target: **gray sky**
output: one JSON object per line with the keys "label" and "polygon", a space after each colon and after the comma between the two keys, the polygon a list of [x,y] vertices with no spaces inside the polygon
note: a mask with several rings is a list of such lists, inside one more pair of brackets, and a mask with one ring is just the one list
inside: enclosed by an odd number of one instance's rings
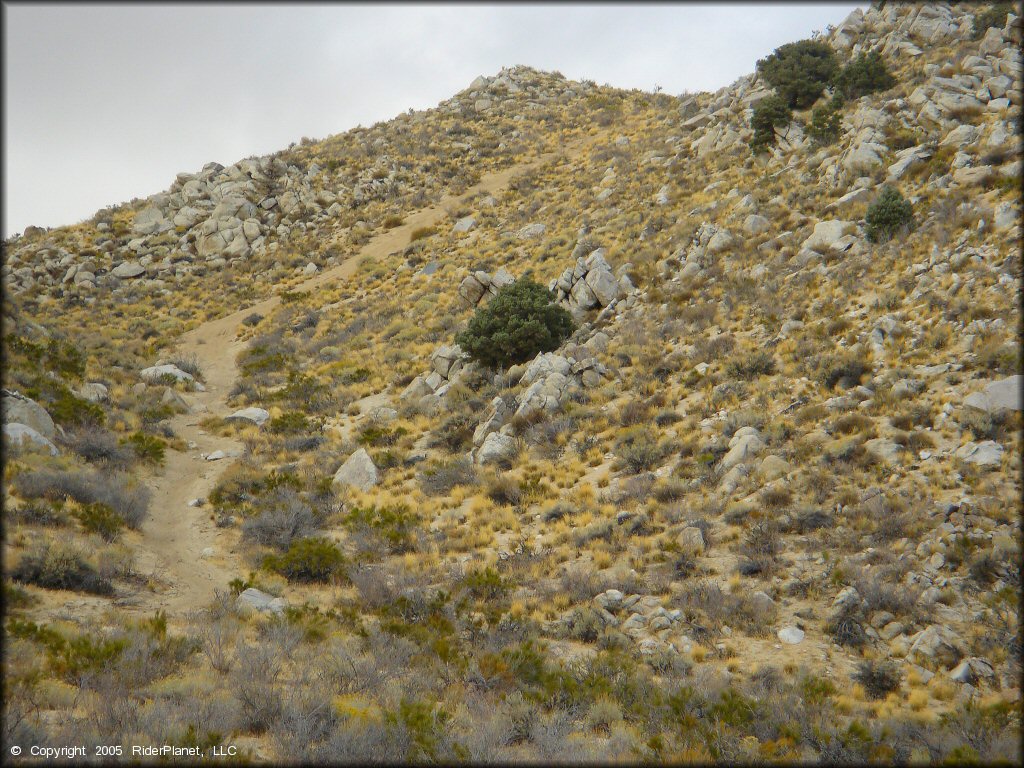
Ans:
{"label": "gray sky", "polygon": [[338,4],[282,5],[57,5],[4,3],[4,238],[30,225],[57,226],[82,221],[104,206],[164,191],[179,171],[196,171],[212,159],[227,165],[247,156],[274,152],[305,136],[318,138],[390,118],[410,108],[426,109],[464,89],[479,74],[493,75],[503,66],[521,64],[624,88],[661,89],[668,93],[717,89],[754,70],[755,62],[779,46],[841,21],[860,3],[794,4],[638,4],[376,5]]}

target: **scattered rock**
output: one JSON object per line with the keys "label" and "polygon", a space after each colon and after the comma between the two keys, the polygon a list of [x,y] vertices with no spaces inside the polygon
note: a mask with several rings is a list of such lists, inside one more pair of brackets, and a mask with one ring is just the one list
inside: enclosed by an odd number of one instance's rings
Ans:
{"label": "scattered rock", "polygon": [[0,398],[0,404],[2,408],[3,420],[5,424],[20,424],[30,428],[34,432],[51,442],[56,437],[56,428],[52,419],[45,409],[33,400],[15,391],[4,389]]}
{"label": "scattered rock", "polygon": [[271,612],[279,615],[283,613],[287,603],[284,598],[273,596],[251,587],[243,591],[236,600],[236,607],[242,610],[254,610],[258,612]]}
{"label": "scattered rock", "polygon": [[195,380],[191,374],[181,370],[173,364],[163,364],[144,369],[140,372],[140,376],[146,383],[154,383],[159,381],[162,376],[171,376],[178,381],[183,381],[194,382]]}
{"label": "scattered rock", "polygon": [[987,440],[980,443],[969,442],[955,451],[955,456],[968,463],[974,464],[982,468],[996,468],[1001,465],[1004,449],[998,442]]}
{"label": "scattered rock", "polygon": [[78,395],[87,401],[95,403],[106,402],[109,398],[108,388],[101,383],[95,382],[91,382],[82,385],[78,391]]}
{"label": "scattered rock", "polygon": [[962,646],[956,635],[949,628],[934,623],[914,636],[908,655],[912,659],[922,664],[927,663],[939,664],[946,668],[954,666],[963,656]]}
{"label": "scattered rock", "polygon": [[249,407],[236,411],[225,418],[225,421],[247,421],[258,426],[263,426],[270,418],[270,414],[267,410],[256,407]]}
{"label": "scattered rock", "polygon": [[805,635],[804,631],[796,627],[790,626],[778,630],[777,637],[784,643],[793,645],[798,644],[804,639]]}
{"label": "scattered rock", "polygon": [[475,459],[477,464],[483,465],[507,461],[514,457],[517,452],[516,440],[512,436],[503,434],[499,432],[491,432],[477,451]]}
{"label": "scattered rock", "polygon": [[964,399],[963,405],[992,414],[997,414],[1007,410],[1021,411],[1021,393],[1024,386],[1024,376],[1018,374],[1001,380],[989,382],[982,391],[972,393]]}
{"label": "scattered rock", "polygon": [[981,680],[985,680],[993,678],[995,674],[991,663],[985,659],[978,657],[969,657],[961,661],[949,674],[950,678],[957,682],[974,685]]}
{"label": "scattered rock", "polygon": [[59,451],[53,442],[33,428],[23,423],[5,423],[3,427],[3,434],[6,445],[17,448],[23,451],[28,450],[44,450],[52,456],[58,455]]}
{"label": "scattered rock", "polygon": [[364,448],[360,448],[347,459],[336,472],[331,483],[336,486],[350,486],[355,487],[365,492],[374,486],[379,482],[378,470],[367,452]]}
{"label": "scattered rock", "polygon": [[130,279],[142,276],[146,274],[146,268],[137,262],[123,262],[113,269],[111,273],[113,276],[122,279]]}

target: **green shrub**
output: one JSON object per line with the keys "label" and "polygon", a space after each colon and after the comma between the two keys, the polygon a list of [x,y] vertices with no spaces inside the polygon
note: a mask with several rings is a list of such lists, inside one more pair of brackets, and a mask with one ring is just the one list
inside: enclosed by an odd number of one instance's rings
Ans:
{"label": "green shrub", "polygon": [[270,555],[264,558],[262,565],[265,569],[277,572],[286,577],[289,581],[312,582],[328,582],[344,574],[345,557],[332,541],[322,538],[307,538],[293,541],[286,553],[279,555]]}
{"label": "green shrub", "polygon": [[827,103],[817,105],[813,109],[810,122],[806,128],[806,132],[815,144],[820,146],[829,145],[835,142],[841,134],[841,119],[834,100]]}
{"label": "green shrub", "polygon": [[11,619],[6,626],[6,632],[10,637],[27,640],[41,645],[47,653],[51,670],[69,683],[78,684],[83,674],[102,670],[116,663],[128,644],[126,638],[94,638],[85,634],[69,639],[57,631],[43,624],[15,619]]}
{"label": "green shrub", "polygon": [[83,592],[90,594],[105,595],[113,595],[113,586],[107,579],[103,578],[91,564],[86,561],[84,554],[74,549],[58,543],[46,542],[23,556],[11,573],[11,578],[17,582],[31,584],[47,589],[58,589]]}
{"label": "green shrub", "polygon": [[390,427],[371,424],[362,430],[356,440],[362,445],[374,447],[389,446],[393,445],[402,437],[408,433],[407,429],[403,427]]}
{"label": "green shrub", "polygon": [[827,43],[813,40],[804,40],[780,46],[768,57],[757,62],[757,71],[776,91],[789,108],[802,109],[810,107],[818,98],[826,86],[840,69],[833,50]]}
{"label": "green shrub", "polygon": [[140,461],[155,465],[162,465],[165,459],[166,442],[158,437],[141,432],[135,432],[127,438],[123,439],[122,444],[129,446]]}
{"label": "green shrub", "polygon": [[425,226],[424,227],[420,227],[413,230],[410,235],[410,243],[436,234],[437,230],[434,226]]}
{"label": "green shrub", "polygon": [[63,426],[100,425],[105,422],[105,413],[99,405],[75,396],[68,390],[63,387],[56,398],[47,405],[47,410],[55,422]]}
{"label": "green shrub", "polygon": [[754,132],[750,142],[751,149],[755,153],[763,152],[777,143],[775,128],[788,125],[792,117],[791,110],[780,96],[769,96],[758,103],[754,110],[751,122],[751,126]]}
{"label": "green shrub", "polygon": [[845,351],[827,358],[819,365],[818,378],[826,388],[831,389],[844,378],[852,385],[856,385],[862,376],[871,369],[870,363],[860,356]]}
{"label": "green shrub", "polygon": [[74,514],[86,531],[100,535],[106,541],[112,541],[117,538],[124,526],[124,520],[107,505],[100,503],[85,504],[78,510]]}
{"label": "green shrub", "polygon": [[66,438],[66,442],[74,452],[90,463],[97,464],[101,463],[110,468],[127,469],[133,462],[134,457],[132,451],[124,446],[113,433],[100,427],[88,426],[69,433]]}
{"label": "green shrub", "polygon": [[975,40],[984,36],[988,29],[992,27],[1003,28],[1007,22],[1007,14],[1016,12],[1013,2],[1005,1],[994,3],[988,8],[975,15],[972,21],[972,33]]}
{"label": "green shrub", "polygon": [[402,553],[411,551],[415,545],[414,534],[419,524],[419,518],[404,505],[394,505],[381,507],[371,506],[365,508],[355,507],[347,515],[342,522],[343,527],[352,531],[370,533],[384,542],[388,550],[394,553]]}
{"label": "green shrub", "polygon": [[908,231],[913,225],[913,208],[911,203],[903,198],[899,191],[892,187],[885,186],[878,197],[868,208],[865,219],[867,237],[872,243],[886,242],[899,232]]}
{"label": "green shrub", "polygon": [[762,350],[752,353],[742,355],[731,360],[726,366],[726,374],[731,378],[737,378],[749,381],[759,376],[773,374],[776,369],[774,358],[770,352]]}
{"label": "green shrub", "polygon": [[498,368],[528,361],[539,353],[553,351],[576,329],[569,312],[554,303],[554,296],[547,289],[526,277],[503,287],[492,300],[479,308],[465,330],[457,336],[456,341],[473,360],[488,368]]}
{"label": "green shrub", "polygon": [[77,683],[83,675],[100,671],[114,667],[129,643],[123,638],[110,639],[94,638],[87,635],[81,635],[50,648],[50,660],[51,668],[68,682]]}
{"label": "green shrub", "polygon": [[[452,453],[460,452],[470,448],[473,434],[479,421],[479,412],[475,410],[468,412],[460,412],[452,414],[441,425],[431,432],[429,447],[442,447]],[[477,401],[479,409],[483,408],[482,402]]]}
{"label": "green shrub", "polygon": [[847,99],[855,99],[868,94],[888,89],[896,85],[896,80],[888,70],[883,59],[878,52],[873,51],[866,54],[861,54],[841,70],[833,79],[833,83],[836,93]]}
{"label": "green shrub", "polygon": [[481,570],[472,572],[465,576],[463,584],[474,597],[487,601],[495,601],[504,597],[510,589],[510,585],[493,567],[488,567]]}
{"label": "green shrub", "polygon": [[113,509],[130,528],[137,528],[146,516],[151,492],[144,486],[132,485],[128,476],[118,473],[111,473],[53,470],[34,470],[17,475],[13,485],[21,497],[28,499],[44,498],[58,502],[70,497],[82,504],[101,503]]}
{"label": "green shrub", "polygon": [[269,431],[274,434],[286,434],[290,435],[300,433],[307,432],[317,428],[319,425],[309,419],[302,411],[289,411],[271,420],[269,424]]}
{"label": "green shrub", "polygon": [[644,430],[640,429],[627,431],[616,443],[616,453],[623,467],[632,474],[638,473],[650,470],[657,466],[667,453],[667,447],[659,443]]}
{"label": "green shrub", "polygon": [[872,699],[883,699],[889,693],[898,689],[900,685],[900,671],[897,665],[888,661],[865,660],[859,664],[857,669],[852,678],[863,685],[868,696]]}
{"label": "green shrub", "polygon": [[420,485],[424,493],[432,496],[445,495],[458,485],[471,485],[477,482],[477,476],[475,468],[466,457],[449,462],[438,463],[425,469],[421,474],[419,478]]}

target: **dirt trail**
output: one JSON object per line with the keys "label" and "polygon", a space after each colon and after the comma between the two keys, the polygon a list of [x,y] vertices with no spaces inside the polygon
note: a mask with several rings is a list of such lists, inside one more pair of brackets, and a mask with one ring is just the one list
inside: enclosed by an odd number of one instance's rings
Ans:
{"label": "dirt trail", "polygon": [[[245,566],[238,554],[239,533],[234,529],[218,529],[211,519],[210,507],[188,507],[189,500],[206,497],[221,476],[233,463],[229,456],[241,454],[242,444],[235,440],[206,433],[198,423],[208,416],[225,416],[234,411],[225,402],[239,374],[234,361],[246,344],[236,338],[241,321],[251,313],[267,314],[281,302],[279,296],[272,296],[226,316],[206,322],[183,335],[178,344],[178,352],[196,356],[203,372],[205,391],[190,394],[194,412],[173,418],[171,425],[177,435],[190,444],[185,453],[169,451],[164,469],[149,482],[153,495],[148,518],[134,544],[138,572],[151,576],[155,592],[145,591],[127,600],[123,607],[148,613],[160,608],[173,617],[208,604],[217,589],[225,589],[232,578],[245,575]],[[494,194],[504,191],[513,177],[565,153],[573,156],[600,137],[600,133],[565,146],[561,152],[546,153],[533,160],[487,175],[460,195],[444,197],[439,203],[407,215],[402,225],[377,235],[342,264],[317,274],[289,289],[293,291],[309,291],[352,276],[365,257],[384,257],[408,245],[412,230],[444,221],[447,209],[480,192]],[[209,462],[201,456],[217,450],[223,450],[230,458]]]}

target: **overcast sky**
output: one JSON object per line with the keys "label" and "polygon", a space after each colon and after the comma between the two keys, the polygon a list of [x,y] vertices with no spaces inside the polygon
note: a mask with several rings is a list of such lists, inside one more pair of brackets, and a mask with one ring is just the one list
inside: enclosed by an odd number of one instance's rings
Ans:
{"label": "overcast sky", "polygon": [[390,118],[410,108],[426,109],[464,89],[479,74],[493,75],[503,66],[521,64],[624,88],[661,89],[671,94],[719,88],[754,70],[755,62],[778,46],[842,21],[859,3],[795,4],[653,4],[359,5],[355,4],[261,5],[164,4],[116,5],[4,3],[4,238],[30,225],[57,226],[87,219],[104,206],[164,191],[180,171],[196,171],[212,159],[227,165],[247,156],[274,152],[305,136],[318,138]]}

